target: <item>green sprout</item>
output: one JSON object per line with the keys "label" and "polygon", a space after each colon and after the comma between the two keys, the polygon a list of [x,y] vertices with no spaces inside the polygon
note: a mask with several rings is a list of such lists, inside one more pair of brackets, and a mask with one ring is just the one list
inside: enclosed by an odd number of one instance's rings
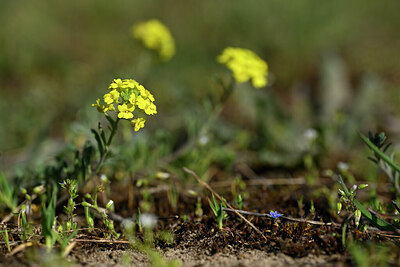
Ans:
{"label": "green sprout", "polygon": [[[94,215],[91,211],[90,213],[90,207],[86,205],[84,207],[85,217],[87,225],[88,228],[93,229],[94,227]],[[86,194],[85,198],[88,200],[90,200],[92,198],[90,194]]]}
{"label": "green sprout", "polygon": [[201,217],[203,215],[202,202],[201,197],[197,197],[196,207],[195,212],[195,214],[197,217]]}
{"label": "green sprout", "polygon": [[52,196],[46,208],[46,204],[45,199],[43,196],[42,201],[42,214],[41,221],[42,229],[42,233],[45,238],[46,246],[48,250],[50,250],[57,240],[58,236],[58,232],[54,230],[54,226],[56,221],[55,212],[56,200],[57,192],[56,187],[53,192]]}
{"label": "green sprout", "polygon": [[216,218],[217,223],[220,230],[223,229],[223,219],[227,217],[228,216],[226,212],[225,212],[223,208],[226,208],[226,205],[222,202],[218,202],[215,197],[213,193],[212,195],[212,202],[209,198],[209,204]]}
{"label": "green sprout", "polygon": [[75,180],[66,179],[63,183],[60,183],[60,186],[68,192],[69,198],[67,206],[64,206],[64,210],[68,218],[63,228],[64,231],[69,231],[78,229],[77,228],[77,224],[74,220],[74,211],[76,207],[76,203],[75,203],[74,199],[78,197],[77,190],[77,181]]}
{"label": "green sprout", "polygon": [[242,210],[243,208],[243,199],[241,195],[242,194],[238,194],[234,196],[234,199],[237,206],[239,210]]}
{"label": "green sprout", "polygon": [[15,193],[13,192],[12,187],[8,182],[2,173],[0,171],[0,203],[4,203],[11,211],[14,211],[16,209],[17,205],[17,197]]}
{"label": "green sprout", "polygon": [[6,228],[2,231],[1,232],[2,238],[4,241],[6,245],[8,252],[11,252],[11,248],[10,246],[8,232],[7,228]]}

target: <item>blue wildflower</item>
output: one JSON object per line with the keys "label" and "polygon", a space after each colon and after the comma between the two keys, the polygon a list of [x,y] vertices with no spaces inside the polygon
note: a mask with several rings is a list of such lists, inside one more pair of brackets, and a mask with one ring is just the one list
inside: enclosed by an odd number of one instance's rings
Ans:
{"label": "blue wildflower", "polygon": [[270,211],[270,213],[271,217],[275,219],[280,217],[281,216],[283,215],[281,214],[276,211]]}

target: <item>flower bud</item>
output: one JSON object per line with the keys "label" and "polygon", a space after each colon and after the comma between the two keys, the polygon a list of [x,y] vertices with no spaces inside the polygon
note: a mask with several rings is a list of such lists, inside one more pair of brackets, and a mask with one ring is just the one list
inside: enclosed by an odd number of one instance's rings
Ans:
{"label": "flower bud", "polygon": [[38,185],[40,186],[37,186],[33,188],[33,192],[36,194],[40,194],[44,192],[45,191],[45,187],[42,185]]}
{"label": "flower bud", "polygon": [[189,195],[194,196],[194,197],[198,195],[199,194],[195,191],[191,189],[190,188],[187,192]]}
{"label": "flower bud", "polygon": [[367,185],[369,184],[362,184],[358,186],[359,189],[363,189],[369,186]]}
{"label": "flower bud", "polygon": [[355,225],[358,226],[361,218],[361,211],[357,209],[354,214],[355,216]]}
{"label": "flower bud", "polygon": [[171,175],[167,172],[163,172],[159,171],[160,172],[157,172],[155,176],[156,176],[156,178],[161,180],[165,180],[169,178],[170,178]]}
{"label": "flower bud", "polygon": [[113,200],[109,200],[109,201],[106,206],[106,209],[109,210],[112,206],[114,204]]}
{"label": "flower bud", "polygon": [[337,205],[337,213],[338,215],[341,211],[342,207],[342,203],[340,202],[338,202]]}
{"label": "flower bud", "polygon": [[89,228],[94,228],[94,221],[92,217],[87,217],[87,224]]}
{"label": "flower bud", "polygon": [[339,190],[339,194],[341,194],[341,195],[346,197],[346,195],[343,190],[339,189],[338,192]]}
{"label": "flower bud", "polygon": [[93,206],[89,203],[85,201],[84,201],[80,204],[84,207],[91,207]]}
{"label": "flower bud", "polygon": [[353,185],[351,191],[352,193],[356,191],[358,187],[356,186],[358,185]]}
{"label": "flower bud", "polygon": [[100,177],[101,182],[106,183],[109,181],[106,175],[105,174],[101,174]]}

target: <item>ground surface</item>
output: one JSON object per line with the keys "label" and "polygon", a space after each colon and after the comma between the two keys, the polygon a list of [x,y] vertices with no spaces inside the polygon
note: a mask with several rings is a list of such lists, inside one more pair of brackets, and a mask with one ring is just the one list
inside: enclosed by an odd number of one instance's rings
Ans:
{"label": "ground surface", "polygon": [[[166,259],[179,259],[183,266],[251,266],[255,267],[262,266],[287,266],[291,265],[312,266],[337,266],[344,265],[345,259],[342,255],[333,255],[329,256],[323,255],[316,256],[310,255],[300,258],[294,258],[282,253],[275,254],[253,249],[244,249],[238,250],[226,249],[222,252],[210,255],[202,250],[194,248],[186,249],[167,249],[162,252]],[[96,250],[85,257],[79,256],[72,254],[71,258],[83,265],[90,266],[98,266],[100,261],[105,266],[122,266],[122,259],[128,255],[130,256],[131,264],[135,266],[150,266],[148,258],[144,255],[136,251],[128,250],[114,250],[110,251]]]}
{"label": "ground surface", "polygon": [[[183,266],[286,266],[291,265],[314,266],[333,266],[355,264],[342,245],[343,217],[337,216],[333,210],[329,208],[328,200],[329,194],[314,194],[322,188],[329,188],[335,185],[333,181],[314,186],[306,185],[304,181],[296,185],[291,184],[295,180],[287,178],[286,183],[273,184],[271,178],[269,183],[259,184],[247,180],[248,187],[244,190],[249,194],[244,203],[244,210],[268,214],[270,210],[276,210],[284,214],[280,219],[273,219],[269,217],[245,216],[264,234],[266,240],[244,221],[231,212],[224,221],[224,228],[219,230],[208,204],[209,193],[202,188],[191,185],[191,189],[196,189],[201,197],[202,214],[196,213],[197,198],[186,193],[188,188],[183,188],[179,183],[175,186],[180,192],[176,207],[171,207],[170,196],[170,186],[155,184],[146,189],[152,192],[150,212],[159,216],[155,229],[155,247],[167,259],[179,259]],[[120,266],[128,263],[134,266],[150,266],[150,261],[146,255],[131,248],[127,241],[121,240],[111,244],[106,240],[104,230],[101,226],[101,222],[97,221],[99,228],[93,232],[82,231],[75,237],[76,241],[68,256],[69,261],[78,265],[91,266]],[[121,232],[121,221],[117,218],[133,218],[128,214],[136,214],[136,207],[143,204],[141,189],[134,188],[134,198],[130,197],[128,190],[122,190],[129,185],[117,185],[110,190],[120,194],[112,194],[116,209],[114,214],[110,214],[111,218],[115,217],[117,231]],[[10,256],[0,256],[0,264],[16,266],[21,265],[35,266],[35,264],[43,265],[48,260],[42,257],[46,254],[43,245],[39,245],[38,241],[43,244],[44,240],[39,239],[36,244]],[[370,240],[378,242],[388,240],[382,233],[373,232],[373,229],[363,233],[349,225],[347,232],[347,240]],[[224,184],[211,183],[232,205],[231,181]],[[172,243],[167,243],[158,237],[163,230],[173,234],[174,239]],[[76,217],[84,224],[84,216],[78,207]],[[11,231],[10,239],[18,242],[18,235]],[[314,211],[310,212],[310,199],[314,202]],[[141,241],[144,235],[138,232],[137,237]],[[2,251],[7,252],[3,245]]]}

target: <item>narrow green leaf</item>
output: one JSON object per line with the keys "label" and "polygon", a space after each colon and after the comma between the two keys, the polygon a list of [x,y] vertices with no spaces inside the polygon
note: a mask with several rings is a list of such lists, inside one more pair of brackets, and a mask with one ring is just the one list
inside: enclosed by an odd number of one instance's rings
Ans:
{"label": "narrow green leaf", "polygon": [[0,200],[6,204],[9,209],[14,210],[16,207],[16,200],[14,199],[13,192],[11,189],[11,187],[8,182],[5,178],[3,174],[0,171]]}
{"label": "narrow green leaf", "polygon": [[385,154],[369,140],[366,136],[361,133],[360,132],[360,136],[362,139],[373,152],[380,158],[387,163],[397,171],[400,172],[400,166],[398,165],[394,162]]}
{"label": "narrow green leaf", "polygon": [[101,138],[103,142],[103,144],[106,144],[107,142],[106,138],[105,133],[100,122],[98,124],[98,128]]}
{"label": "narrow green leaf", "polygon": [[98,145],[98,147],[101,157],[103,156],[104,152],[104,147],[102,142],[100,136],[96,130],[92,129],[91,130],[92,134],[93,133]]}
{"label": "narrow green leaf", "polygon": [[397,232],[397,229],[392,225],[384,220],[369,212],[367,208],[366,208],[359,202],[354,198],[352,198],[351,194],[348,190],[341,176],[339,176],[339,180],[338,181],[342,188],[347,198],[353,202],[357,209],[361,211],[362,215],[366,218],[375,226],[381,230],[386,231]]}
{"label": "narrow green leaf", "polygon": [[109,123],[110,123],[110,127],[113,128],[115,123],[115,120],[113,119],[108,115],[105,116]]}

